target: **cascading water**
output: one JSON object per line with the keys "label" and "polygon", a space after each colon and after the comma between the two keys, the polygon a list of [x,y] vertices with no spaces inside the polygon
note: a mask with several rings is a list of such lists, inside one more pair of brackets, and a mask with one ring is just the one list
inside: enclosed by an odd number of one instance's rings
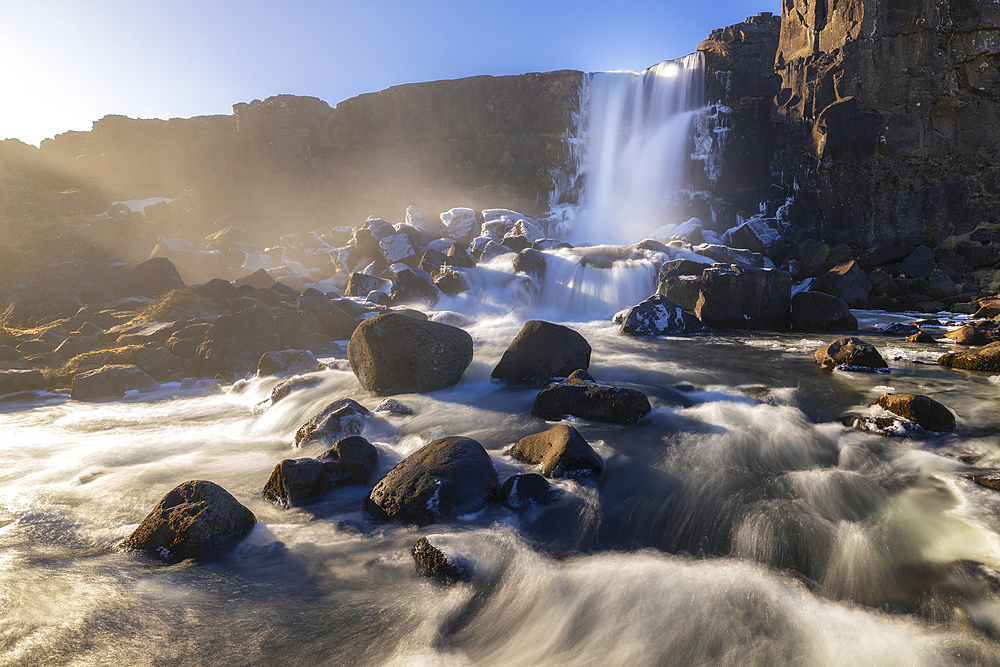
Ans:
{"label": "cascading water", "polygon": [[581,242],[635,243],[661,225],[684,220],[676,205],[677,196],[687,185],[692,149],[692,126],[704,103],[704,55],[698,52],[677,60],[665,61],[642,72],[607,72],[591,74],[585,77],[580,127],[583,149],[580,153],[582,182],[579,205],[572,223],[573,238]]}

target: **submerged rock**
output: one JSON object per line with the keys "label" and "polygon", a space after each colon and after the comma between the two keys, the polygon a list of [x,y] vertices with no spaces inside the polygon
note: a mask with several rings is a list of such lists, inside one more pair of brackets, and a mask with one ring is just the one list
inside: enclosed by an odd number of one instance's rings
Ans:
{"label": "submerged rock", "polygon": [[538,506],[550,503],[558,499],[559,493],[543,476],[536,473],[518,473],[507,479],[502,486],[500,492],[501,501],[503,505],[515,511],[523,511]]}
{"label": "submerged rock", "polygon": [[359,436],[350,436],[340,440],[329,450],[317,459],[308,458],[283,460],[276,467],[262,490],[262,498],[286,507],[304,505],[318,500],[321,495],[340,486],[364,483],[370,477],[378,462],[378,451],[370,442]]}
{"label": "submerged rock", "polygon": [[557,378],[565,377],[577,369],[588,370],[592,348],[582,335],[567,327],[543,321],[532,320],[527,322],[505,351],[491,375],[493,379],[507,384],[529,386],[539,386]]}
{"label": "submerged rock", "polygon": [[164,497],[121,546],[126,549],[143,551],[172,563],[190,559],[203,561],[224,555],[251,531],[256,523],[255,515],[220,486],[208,481],[195,480],[183,483],[172,490]]}
{"label": "submerged rock", "polygon": [[599,384],[586,372],[577,370],[563,381],[551,383],[537,395],[532,407],[532,416],[550,421],[558,421],[568,416],[574,416],[585,420],[609,423],[628,423],[638,420],[651,412],[651,407],[646,396],[640,392],[626,388]]}
{"label": "submerged rock", "polygon": [[462,329],[434,322],[417,320],[397,313],[387,313],[364,321],[358,327],[348,344],[348,357],[353,371],[365,389],[381,396],[405,393],[426,393],[456,384],[473,358],[473,342],[471,336]]}
{"label": "submerged rock", "polygon": [[407,457],[386,474],[373,488],[365,502],[365,510],[378,519],[423,525],[447,518],[478,511],[496,499],[498,488],[497,474],[489,455],[479,442],[463,437],[450,437],[434,441]]}
{"label": "submerged rock", "polygon": [[952,352],[941,356],[938,360],[938,364],[943,366],[959,368],[967,370],[995,372],[1000,371],[1000,342],[994,342],[967,352]]}
{"label": "submerged rock", "polygon": [[449,585],[461,582],[468,582],[472,580],[473,574],[472,568],[455,556],[446,554],[445,551],[431,543],[427,537],[422,537],[413,545],[412,552],[419,574],[433,578],[444,584]]}
{"label": "submerged rock", "polygon": [[814,353],[814,362],[828,368],[835,368],[843,370],[871,372],[888,372],[888,365],[874,346],[856,337],[848,337],[839,339],[821,348]]}
{"label": "submerged rock", "polygon": [[791,310],[792,330],[797,331],[852,331],[858,329],[858,323],[845,301],[837,297],[820,292],[807,291],[799,293],[793,296],[791,302]]}
{"label": "submerged rock", "polygon": [[954,416],[944,405],[924,395],[910,394],[895,394],[889,393],[881,396],[871,403],[910,421],[928,431],[941,432],[949,432],[954,430],[956,424]]}
{"label": "submerged rock", "polygon": [[542,474],[548,477],[569,477],[598,476],[604,471],[604,461],[575,428],[567,425],[560,425],[543,432],[527,436],[518,441],[510,450],[510,454],[516,459],[525,462],[540,465]]}
{"label": "submerged rock", "polygon": [[697,317],[684,311],[679,304],[659,294],[655,294],[631,308],[616,315],[615,322],[620,324],[620,333],[625,334],[647,336],[655,336],[697,332],[705,329]]}
{"label": "submerged rock", "polygon": [[146,373],[134,365],[107,365],[98,369],[81,373],[73,377],[71,388],[71,398],[78,400],[88,400],[101,398],[122,397],[129,391],[148,391],[159,388],[159,383]]}
{"label": "submerged rock", "polygon": [[304,446],[319,440],[333,441],[346,435],[359,435],[365,424],[371,417],[371,412],[351,398],[342,398],[330,404],[320,412],[311,418],[296,431],[294,442],[294,446]]}

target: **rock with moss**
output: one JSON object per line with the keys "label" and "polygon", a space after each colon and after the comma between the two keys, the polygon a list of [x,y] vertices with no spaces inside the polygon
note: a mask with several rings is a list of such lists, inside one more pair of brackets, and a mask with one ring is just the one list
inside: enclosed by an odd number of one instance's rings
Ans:
{"label": "rock with moss", "polygon": [[567,425],[560,425],[542,432],[530,435],[521,439],[511,447],[510,453],[515,459],[540,466],[542,474],[548,477],[573,477],[598,476],[604,471],[604,461],[575,428]]}
{"label": "rock with moss", "polygon": [[416,564],[418,573],[436,580],[441,583],[447,585],[471,581],[474,573],[473,568],[455,553],[449,553],[447,541],[443,536],[436,536],[432,538],[422,537],[413,545],[412,554]]}
{"label": "rock with moss", "polygon": [[1000,342],[994,342],[972,350],[959,352],[952,352],[939,357],[938,364],[943,366],[975,371],[1000,372]]}
{"label": "rock with moss", "polygon": [[956,424],[955,417],[947,407],[925,395],[886,393],[871,403],[901,417],[927,431],[940,432],[949,432],[955,430]]}

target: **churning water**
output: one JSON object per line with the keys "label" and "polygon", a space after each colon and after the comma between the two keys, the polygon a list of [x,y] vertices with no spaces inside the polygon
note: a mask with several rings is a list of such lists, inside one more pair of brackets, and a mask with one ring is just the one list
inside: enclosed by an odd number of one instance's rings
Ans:
{"label": "churning water", "polygon": [[[608,462],[599,482],[558,481],[560,501],[519,514],[498,506],[426,529],[377,523],[360,510],[369,486],[339,488],[309,507],[284,510],[261,500],[260,490],[278,460],[321,453],[291,448],[294,429],[331,400],[349,395],[372,409],[379,399],[363,392],[345,360],[334,358],[321,383],[294,393],[258,417],[252,411],[277,379],[254,379],[231,386],[201,380],[118,402],[80,403],[52,394],[0,403],[0,665],[384,665],[927,665],[1000,663],[998,581],[1000,497],[964,478],[965,467],[948,453],[998,450],[1000,388],[986,376],[928,365],[921,347],[869,335],[893,366],[887,377],[820,372],[811,361],[812,351],[832,337],[770,334],[643,339],[620,336],[606,316],[622,305],[607,298],[609,285],[652,292],[652,278],[640,261],[598,277],[579,255],[562,253],[543,289],[587,292],[586,303],[569,303],[560,319],[581,332],[594,348],[591,373],[601,381],[636,387],[649,395],[654,412],[633,426],[572,423]],[[516,301],[515,276],[495,263],[466,272],[480,297],[441,304],[469,316],[476,357],[458,385],[429,394],[397,397],[416,411],[413,417],[376,417],[364,432],[382,453],[377,476],[432,439],[450,435],[472,436],[490,451],[501,478],[529,468],[502,453],[519,438],[552,426],[529,416],[536,391],[492,384],[489,373],[526,318],[558,315],[554,296]],[[237,549],[216,564],[167,566],[112,549],[170,488],[188,479],[212,479],[255,512],[259,525]],[[924,441],[876,436],[840,425],[842,412],[859,409],[888,388],[931,395],[957,411],[959,432]],[[476,562],[473,582],[446,588],[416,574],[409,548],[427,534],[445,535]],[[887,317],[863,315],[866,327]]]}

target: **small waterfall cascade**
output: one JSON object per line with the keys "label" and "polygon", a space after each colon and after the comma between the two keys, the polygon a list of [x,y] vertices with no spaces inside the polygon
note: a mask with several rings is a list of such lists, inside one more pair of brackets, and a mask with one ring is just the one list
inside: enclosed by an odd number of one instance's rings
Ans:
{"label": "small waterfall cascade", "polygon": [[[692,142],[694,124],[704,105],[704,55],[698,52],[677,60],[665,61],[642,72],[603,72],[586,75],[581,93],[581,109],[578,125],[578,139],[567,137],[571,155],[579,159],[578,174],[573,178],[563,178],[553,191],[553,208],[577,242],[604,243],[633,243],[661,225],[683,220],[683,212],[675,211],[677,198],[684,195],[692,159],[698,151]],[[579,191],[579,202],[571,215],[565,211],[566,187],[570,183]]]}

